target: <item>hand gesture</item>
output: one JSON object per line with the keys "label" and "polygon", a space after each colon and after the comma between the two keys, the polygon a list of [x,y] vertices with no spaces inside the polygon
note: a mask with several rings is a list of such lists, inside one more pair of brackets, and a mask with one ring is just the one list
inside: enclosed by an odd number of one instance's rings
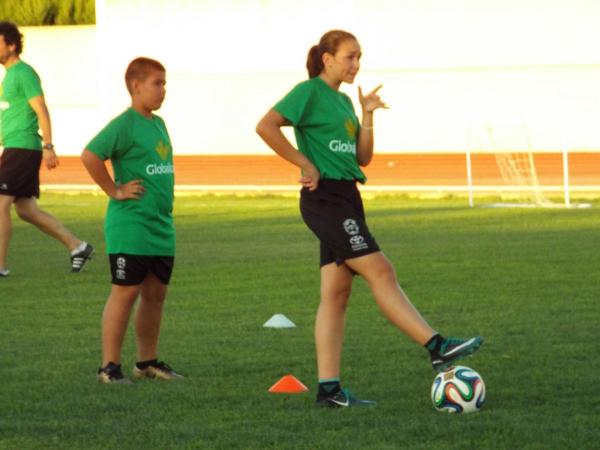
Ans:
{"label": "hand gesture", "polygon": [[129,199],[138,199],[142,196],[145,191],[145,189],[142,184],[142,180],[133,180],[125,184],[117,186],[115,193],[113,198],[118,201]]}
{"label": "hand gesture", "polygon": [[312,163],[309,163],[302,167],[302,176],[299,180],[303,187],[308,187],[309,191],[313,191],[317,189],[320,177],[320,174],[318,170]]}
{"label": "hand gesture", "polygon": [[369,93],[366,95],[364,95],[360,86],[358,87],[359,95],[359,101],[364,112],[372,112],[379,108],[383,108],[387,109],[388,105],[382,101],[377,93],[383,85],[379,85]]}
{"label": "hand gesture", "polygon": [[59,166],[59,161],[55,152],[53,149],[43,149],[42,157],[45,164],[48,170],[51,170]]}

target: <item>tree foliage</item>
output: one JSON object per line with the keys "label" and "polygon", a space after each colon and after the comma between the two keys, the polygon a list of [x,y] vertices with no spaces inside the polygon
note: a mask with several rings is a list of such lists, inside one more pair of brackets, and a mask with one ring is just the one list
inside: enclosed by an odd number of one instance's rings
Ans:
{"label": "tree foliage", "polygon": [[0,20],[8,20],[14,22],[19,26],[58,25],[95,24],[95,0],[0,0]]}

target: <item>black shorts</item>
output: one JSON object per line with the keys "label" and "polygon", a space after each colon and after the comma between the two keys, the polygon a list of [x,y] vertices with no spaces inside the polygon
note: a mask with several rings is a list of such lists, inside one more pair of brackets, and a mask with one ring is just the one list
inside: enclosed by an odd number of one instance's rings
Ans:
{"label": "black shorts", "polygon": [[320,241],[320,263],[321,267],[333,262],[340,266],[345,260],[373,253],[380,250],[366,223],[362,200],[355,181],[342,181],[322,179],[319,183],[317,190],[311,192],[306,188],[301,189],[300,208],[303,220]]}
{"label": "black shorts", "polygon": [[170,256],[152,256],[124,254],[109,254],[110,267],[112,278],[112,284],[126,286],[132,286],[141,284],[149,273],[153,274],[164,284],[168,286],[174,265],[174,257]]}
{"label": "black shorts", "polygon": [[0,159],[0,195],[8,195],[17,198],[29,198],[34,197],[39,198],[40,193],[39,188],[39,174],[42,158],[42,151],[12,148],[5,148]]}

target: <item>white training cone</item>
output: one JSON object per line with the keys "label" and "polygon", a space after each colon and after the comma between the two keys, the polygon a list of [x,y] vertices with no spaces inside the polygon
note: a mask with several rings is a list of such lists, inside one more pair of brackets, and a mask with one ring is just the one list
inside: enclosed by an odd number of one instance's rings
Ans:
{"label": "white training cone", "polygon": [[272,328],[293,328],[297,326],[283,314],[274,314],[268,321],[264,323],[263,327]]}

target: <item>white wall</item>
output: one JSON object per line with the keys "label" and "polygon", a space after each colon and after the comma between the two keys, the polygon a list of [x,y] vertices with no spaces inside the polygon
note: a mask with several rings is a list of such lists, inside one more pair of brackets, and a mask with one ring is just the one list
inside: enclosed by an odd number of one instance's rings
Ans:
{"label": "white wall", "polygon": [[[270,153],[254,132],[255,123],[270,106],[299,81],[305,79],[305,54],[325,30],[333,28],[349,29],[360,39],[364,55],[357,83],[368,89],[384,82],[381,94],[392,109],[377,112],[377,152],[427,151],[462,151],[481,142],[478,136],[488,123],[501,130],[526,124],[534,149],[559,149],[565,146],[600,149],[600,28],[600,1],[478,0],[304,0],[97,0],[98,27],[25,28],[26,48],[24,56],[41,74],[52,113],[57,143],[62,152],[76,153],[109,118],[119,113],[129,102],[122,75],[128,62],[139,55],[160,59],[168,69],[168,96],[160,113],[167,120],[177,153]],[[355,99],[356,85],[343,88]]]}

